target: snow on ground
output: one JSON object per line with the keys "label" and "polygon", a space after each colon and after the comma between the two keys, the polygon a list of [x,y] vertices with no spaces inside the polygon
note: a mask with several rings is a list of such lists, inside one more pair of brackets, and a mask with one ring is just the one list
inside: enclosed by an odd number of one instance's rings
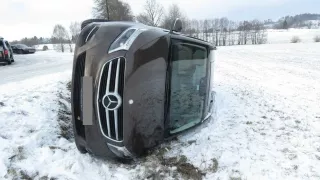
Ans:
{"label": "snow on ground", "polygon": [[28,54],[22,55],[14,54],[15,62],[11,65],[4,66],[0,66],[0,85],[6,83],[22,80],[40,75],[43,75],[53,73],[61,72],[66,70],[70,70],[72,66],[73,54],[71,53],[58,53],[54,51],[41,51],[34,54]]}
{"label": "snow on ground", "polygon": [[268,44],[269,44],[290,43],[293,36],[298,36],[301,40],[302,43],[309,43],[314,42],[314,38],[317,36],[320,36],[320,29],[295,29],[291,28],[293,29],[283,30],[278,30],[270,29],[266,32],[268,32]]}
{"label": "snow on ground", "polygon": [[[291,43],[291,39],[295,36],[297,36],[301,39],[301,43],[313,43],[316,36],[320,36],[320,29],[299,29],[291,28],[287,30],[281,29],[267,29],[265,33],[267,41],[266,44],[282,44]],[[208,40],[209,42],[213,42],[213,37],[216,37],[212,33],[208,33]],[[236,43],[237,41],[239,36],[239,32],[237,31],[232,33],[235,35],[233,37]],[[205,39],[203,33],[199,33],[199,38]],[[249,34],[248,39],[249,39],[247,43],[251,45],[251,38]],[[227,38],[227,43],[229,40],[229,35]]]}
{"label": "snow on ground", "polygon": [[247,179],[320,179],[320,85],[319,81],[320,77],[320,44],[287,44],[279,45],[243,46],[219,48],[217,58],[215,83],[217,95],[217,117],[214,122],[197,134],[191,134],[179,139],[183,143],[191,139],[197,140],[195,144],[182,148],[174,143],[173,154],[184,154],[195,166],[204,168],[213,163],[212,159],[216,159],[219,164],[218,172],[206,175],[207,179],[227,179],[231,177]]}
{"label": "snow on ground", "polygon": [[[48,48],[48,50],[52,50],[56,49],[55,46],[61,46],[58,44],[41,44],[33,46],[35,47],[37,51],[42,51],[44,46],[47,46]],[[64,44],[65,50],[67,52],[71,51],[70,50],[70,48],[69,44]],[[71,44],[72,49],[74,50],[75,46],[75,44]]]}
{"label": "snow on ground", "polygon": [[[201,170],[204,179],[320,179],[320,91],[320,61],[320,44],[312,43],[308,44],[287,44],[248,46],[218,47],[215,69],[216,117],[205,127],[178,137],[178,140],[163,145],[148,156],[127,164],[98,159],[87,154],[81,154],[77,151],[72,138],[70,122],[70,93],[65,85],[70,81],[71,72],[66,67],[71,66],[72,55],[50,52],[36,53],[33,58],[36,65],[53,72],[55,69],[58,73],[47,75],[37,72],[32,78],[19,82],[21,74],[18,70],[33,68],[25,56],[17,57],[17,65],[0,67],[0,73],[8,68],[19,74],[19,78],[10,78],[16,82],[0,83],[0,179],[26,178],[37,179],[48,179],[52,178],[67,179],[146,179],[146,177],[164,179],[180,179],[193,172],[193,179],[201,177],[194,169]],[[179,161],[187,162],[181,166],[177,163],[168,162],[162,158],[178,157]],[[54,61],[67,69],[62,69],[53,67]]]}

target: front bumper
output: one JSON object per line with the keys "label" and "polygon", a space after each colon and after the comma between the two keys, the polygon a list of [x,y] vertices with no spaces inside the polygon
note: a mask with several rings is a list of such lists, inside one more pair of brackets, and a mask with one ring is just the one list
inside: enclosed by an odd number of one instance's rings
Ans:
{"label": "front bumper", "polygon": [[[126,55],[122,52],[114,53],[114,56],[104,56],[99,57],[99,53],[91,51],[86,51],[78,54],[75,58],[73,67],[72,86],[72,119],[74,126],[75,140],[77,144],[83,147],[88,151],[98,156],[105,157],[126,159],[134,157],[125,146],[123,142],[116,142],[106,138],[101,129],[101,121],[99,121],[99,116],[96,106],[97,99],[96,96],[98,92],[97,91],[99,88],[99,82],[102,66],[107,62],[115,57],[123,56]],[[83,92],[82,91],[82,85],[83,77],[91,77],[93,82],[92,87],[91,101],[81,101]],[[82,107],[91,107],[92,111],[92,125],[83,125]]]}

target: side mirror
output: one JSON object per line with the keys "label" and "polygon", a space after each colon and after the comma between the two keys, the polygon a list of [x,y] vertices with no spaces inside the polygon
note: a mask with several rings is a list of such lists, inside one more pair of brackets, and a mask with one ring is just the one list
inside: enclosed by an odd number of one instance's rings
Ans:
{"label": "side mirror", "polygon": [[173,31],[177,32],[181,32],[182,28],[182,21],[178,18],[177,18],[172,25],[170,33],[174,32]]}

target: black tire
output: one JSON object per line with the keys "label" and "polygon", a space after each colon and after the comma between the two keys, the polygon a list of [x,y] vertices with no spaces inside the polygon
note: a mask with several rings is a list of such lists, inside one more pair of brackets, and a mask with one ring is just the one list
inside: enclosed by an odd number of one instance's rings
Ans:
{"label": "black tire", "polygon": [[18,54],[24,54],[23,50],[19,49],[21,50],[18,50]]}
{"label": "black tire", "polygon": [[7,65],[11,65],[11,63],[12,63],[10,59],[9,59],[7,63],[9,64]]}

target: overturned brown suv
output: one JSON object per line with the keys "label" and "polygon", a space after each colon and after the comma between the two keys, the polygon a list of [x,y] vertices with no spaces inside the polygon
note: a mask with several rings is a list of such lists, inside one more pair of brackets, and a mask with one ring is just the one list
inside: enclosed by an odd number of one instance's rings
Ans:
{"label": "overturned brown suv", "polygon": [[82,25],[82,30],[77,42],[74,57],[72,80],[72,119],[74,127],[75,140],[78,150],[83,153],[89,152],[99,156],[114,158],[132,158],[144,154],[146,150],[155,146],[166,140],[202,123],[211,118],[214,101],[214,96],[212,91],[212,81],[213,52],[215,48],[210,43],[180,34],[181,22],[175,21],[172,30],[161,29],[131,22],[103,22],[103,20],[87,20]]}

